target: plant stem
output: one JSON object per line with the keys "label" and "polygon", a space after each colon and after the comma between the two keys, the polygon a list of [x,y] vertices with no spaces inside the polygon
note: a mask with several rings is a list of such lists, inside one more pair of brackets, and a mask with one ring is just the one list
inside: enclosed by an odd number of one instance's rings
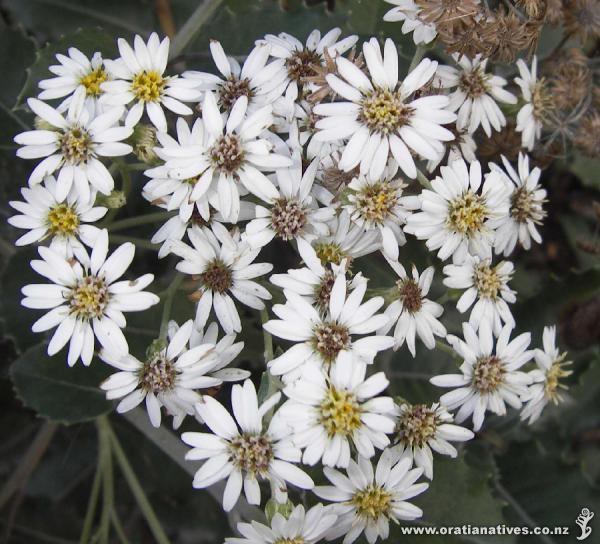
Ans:
{"label": "plant stem", "polygon": [[103,469],[102,464],[100,461],[100,456],[98,456],[97,466],[91,490],[80,539],[80,544],[86,544],[90,541],[90,536],[99,496],[100,490],[100,486],[102,479]]}
{"label": "plant stem", "polygon": [[163,309],[160,327],[159,338],[166,341],[168,330],[168,326],[174,297],[183,280],[184,275],[178,271],[171,284],[165,292],[164,297]]}
{"label": "plant stem", "polygon": [[99,540],[100,544],[108,544],[109,538],[111,513],[114,506],[114,485],[111,444],[107,429],[108,422],[105,415],[97,420],[97,424],[100,448],[100,464],[102,468],[102,508],[99,531]]}
{"label": "plant stem", "polygon": [[430,182],[423,172],[419,169],[417,169],[417,179],[421,185],[422,186],[427,189],[431,189],[431,184]]}
{"label": "plant stem", "polygon": [[169,57],[172,59],[180,55],[204,25],[210,18],[221,4],[223,0],[204,0],[196,9],[174,37],[171,44]]}
{"label": "plant stem", "polygon": [[127,164],[123,162],[118,162],[119,173],[120,173],[122,182],[121,189],[126,198],[129,194],[131,189],[132,182],[131,179],[131,175]]}
{"label": "plant stem", "polygon": [[[264,355],[265,363],[267,363],[273,359],[274,355],[273,342],[272,335],[262,326],[264,346]],[[261,312],[261,321],[263,325],[269,320],[268,310],[265,307]]]}
{"label": "plant stem", "polygon": [[39,430],[30,446],[24,455],[19,465],[10,478],[5,484],[0,491],[0,510],[17,490],[25,484],[39,463],[42,457],[49,445],[58,427],[57,423],[49,422],[45,422]]}
{"label": "plant stem", "polygon": [[171,544],[159,521],[157,516],[148,499],[116,435],[112,429],[107,419],[103,419],[100,424],[104,427],[109,439],[115,458],[136,501],[143,515],[146,520],[155,540],[159,544]]}
{"label": "plant stem", "polygon": [[176,32],[176,29],[169,0],[155,0],[155,6],[156,14],[160,24],[161,29],[169,38],[173,38]]}
{"label": "plant stem", "polygon": [[147,224],[152,224],[162,222],[174,216],[178,212],[157,212],[124,219],[116,221],[109,225],[105,225],[110,232],[113,232]]}
{"label": "plant stem", "polygon": [[446,343],[439,340],[436,340],[436,349],[437,349],[450,355],[454,358],[457,357],[457,354],[452,347],[447,344]]}
{"label": "plant stem", "polygon": [[417,46],[416,50],[408,70],[408,74],[409,73],[420,63],[424,56],[428,48],[421,44]]}
{"label": "plant stem", "polygon": [[129,541],[125,533],[124,529],[115,509],[113,509],[111,513],[111,521],[112,523],[118,538],[121,544],[129,544]]}

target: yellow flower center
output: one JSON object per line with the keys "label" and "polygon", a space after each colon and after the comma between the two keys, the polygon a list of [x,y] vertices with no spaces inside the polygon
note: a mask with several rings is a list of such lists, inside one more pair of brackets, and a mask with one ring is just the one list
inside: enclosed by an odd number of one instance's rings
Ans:
{"label": "yellow flower center", "polygon": [[85,75],[80,80],[80,84],[84,86],[87,96],[98,97],[102,92],[101,88],[101,84],[107,80],[108,76],[105,70],[101,66]]}
{"label": "yellow flower center", "polygon": [[356,398],[355,394],[351,392],[338,390],[332,385],[330,385],[325,398],[320,406],[320,421],[330,437],[337,435],[348,436],[361,426],[361,416],[362,410]]}
{"label": "yellow flower center", "polygon": [[487,262],[483,262],[476,265],[473,274],[473,280],[476,288],[481,297],[493,300],[497,299],[499,291],[502,285],[502,281],[498,274],[497,267],[491,267]]}
{"label": "yellow flower center", "polygon": [[101,317],[109,301],[110,296],[104,279],[94,276],[86,276],[76,284],[67,297],[71,313],[77,317],[86,320]]}
{"label": "yellow flower center", "polygon": [[346,256],[339,244],[333,242],[328,243],[319,243],[314,246],[315,251],[321,262],[324,265],[331,263],[339,265]]}
{"label": "yellow flower center", "polygon": [[65,203],[54,206],[48,213],[47,218],[48,229],[53,236],[62,236],[67,237],[72,236],[77,232],[80,222],[78,214],[74,208]]}
{"label": "yellow flower center", "polygon": [[64,131],[63,135],[59,139],[59,147],[66,162],[72,165],[79,165],[88,161],[92,155],[93,143],[91,136],[86,130],[78,126],[72,126]]}
{"label": "yellow flower center", "polygon": [[488,212],[487,208],[482,197],[469,190],[461,196],[450,203],[448,209],[447,226],[455,232],[470,238],[483,229]]}
{"label": "yellow flower center", "polygon": [[569,388],[560,382],[561,379],[569,376],[572,374],[572,370],[567,370],[564,368],[572,363],[569,361],[565,362],[566,353],[564,353],[556,360],[552,364],[546,375],[545,390],[545,395],[556,404],[561,400],[560,395],[558,390],[561,389],[565,390]]}
{"label": "yellow flower center", "polygon": [[138,100],[145,102],[159,102],[166,84],[166,80],[157,71],[142,71],[135,75],[132,81],[132,91]]}
{"label": "yellow flower center", "polygon": [[356,194],[355,206],[358,212],[363,219],[369,222],[379,225],[383,224],[388,217],[393,214],[394,209],[398,202],[397,188],[388,182],[379,182],[364,187]]}
{"label": "yellow flower center", "polygon": [[305,541],[303,537],[296,537],[294,538],[281,538],[274,541],[273,544],[305,544]]}
{"label": "yellow flower center", "polygon": [[392,501],[392,494],[380,486],[372,484],[355,493],[350,502],[356,509],[359,516],[366,517],[373,521],[379,520],[379,516],[390,517]]}
{"label": "yellow flower center", "polygon": [[383,89],[376,89],[363,99],[361,106],[360,119],[372,132],[380,133],[386,135],[395,132],[401,127],[407,124],[413,113],[413,109],[403,103],[399,91],[391,91]]}
{"label": "yellow flower center", "polygon": [[497,390],[499,386],[503,383],[505,372],[504,366],[501,360],[495,356],[489,356],[478,359],[475,364],[473,373],[472,382],[473,387],[478,391],[483,394],[491,393]]}
{"label": "yellow flower center", "polygon": [[554,101],[552,96],[548,91],[545,78],[542,78],[536,82],[532,91],[532,95],[533,115],[536,120],[541,122],[547,117],[548,113],[554,110]]}

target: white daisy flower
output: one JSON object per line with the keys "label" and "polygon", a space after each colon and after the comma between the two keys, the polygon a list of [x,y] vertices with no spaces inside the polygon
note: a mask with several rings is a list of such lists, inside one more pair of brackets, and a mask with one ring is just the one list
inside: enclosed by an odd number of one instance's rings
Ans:
{"label": "white daisy flower", "polygon": [[460,265],[446,265],[443,270],[446,277],[443,282],[448,288],[465,290],[457,302],[456,307],[460,313],[464,313],[472,307],[469,322],[476,331],[484,320],[490,324],[495,335],[499,335],[503,325],[515,326],[515,321],[508,305],[516,302],[516,292],[508,287],[508,283],[511,279],[515,268],[510,261],[501,261],[493,267],[490,259],[482,259],[468,255],[464,263]]}
{"label": "white daisy flower", "polygon": [[[117,413],[123,413],[129,411],[145,400],[146,408],[153,427],[159,427],[161,423],[161,407],[165,407],[168,414],[173,417],[173,428],[178,429],[186,415],[194,415],[194,405],[202,399],[196,390],[220,386],[223,382],[218,373],[230,361],[223,361],[214,342],[207,342],[188,348],[193,331],[193,321],[189,320],[180,327],[174,322],[169,323],[169,332],[167,341],[163,346],[151,347],[145,360],[141,361],[129,354],[115,354],[103,349],[99,357],[106,363],[120,370],[104,381],[99,387],[105,391],[108,399],[122,399],[117,406]],[[236,351],[241,351],[243,344]]]}
{"label": "white daisy flower", "polygon": [[240,205],[240,194],[252,193],[263,201],[269,202],[278,198],[279,194],[274,184],[263,172],[292,166],[292,159],[272,152],[275,145],[266,138],[265,130],[272,124],[271,106],[265,106],[247,116],[248,99],[244,96],[237,100],[225,122],[218,108],[213,92],[206,92],[202,105],[202,120],[197,120],[191,130],[190,137],[184,142],[162,138],[163,147],[155,150],[166,166],[170,170],[169,177],[181,180],[197,179],[194,186],[196,201],[205,193],[209,201],[227,220],[234,223],[238,220]]}
{"label": "white daisy flower", "polygon": [[94,114],[102,113],[99,104],[99,98],[103,93],[100,85],[108,80],[108,75],[100,52],[95,52],[90,59],[76,47],[70,47],[66,55],[58,53],[56,58],[60,64],[49,66],[48,70],[55,76],[39,82],[39,86],[42,90],[37,97],[41,100],[52,100],[60,98],[65,98],[58,108],[59,112],[67,109],[74,93],[80,88],[86,95],[85,103],[87,108]]}
{"label": "white daisy flower", "polygon": [[300,378],[287,384],[283,391],[288,398],[277,413],[277,417],[292,437],[295,444],[304,450],[302,458],[303,463],[313,466],[319,462],[326,466],[346,467],[350,464],[351,443],[363,457],[369,458],[375,455],[375,449],[384,449],[390,442],[387,435],[394,431],[394,423],[391,417],[394,407],[392,397],[377,396],[390,384],[382,371],[365,379],[367,365],[361,362],[355,362],[348,358],[341,358],[330,368],[328,376],[318,364],[305,365]]}
{"label": "white daisy flower", "polygon": [[538,78],[537,71],[537,56],[534,55],[532,60],[531,71],[523,59],[517,60],[517,66],[519,70],[520,76],[515,78],[515,82],[520,88],[525,103],[518,112],[516,130],[522,133],[522,146],[531,151],[541,136],[544,118],[553,106],[552,99],[546,88],[545,78]]}
{"label": "white daisy flower", "polygon": [[397,260],[399,255],[399,246],[405,244],[406,240],[402,228],[412,209],[418,209],[420,206],[418,197],[410,196],[403,196],[403,189],[407,186],[397,176],[397,166],[393,160],[394,164],[387,167],[379,178],[373,179],[366,175],[360,175],[352,180],[348,186],[349,191],[347,197],[349,203],[343,206],[348,212],[352,221],[366,230],[377,230],[380,234],[380,244],[382,252],[388,259]]}
{"label": "white daisy flower", "polygon": [[488,59],[482,59],[480,54],[471,60],[464,55],[453,54],[453,57],[459,67],[443,66],[437,68],[435,83],[443,88],[451,88],[455,89],[450,95],[450,101],[447,107],[449,111],[458,111],[457,127],[461,129],[465,128],[470,133],[474,133],[480,125],[487,136],[491,136],[492,128],[499,132],[506,124],[506,119],[497,103],[517,104],[517,97],[503,88],[508,82],[502,77],[486,72]]}
{"label": "white daisy flower", "polygon": [[317,504],[306,511],[303,505],[296,506],[286,518],[280,512],[276,513],[268,526],[256,521],[249,523],[238,522],[237,529],[242,536],[226,538],[225,544],[315,544],[323,539],[328,530],[337,522],[337,515],[329,508],[325,507],[321,504]]}
{"label": "white daisy flower", "polygon": [[322,36],[320,31],[316,29],[311,32],[304,44],[292,35],[284,32],[277,35],[267,34],[263,40],[259,40],[257,44],[265,42],[271,46],[270,55],[276,59],[280,59],[284,61],[279,77],[275,76],[279,82],[279,94],[283,94],[288,87],[292,88],[291,92],[294,98],[301,96],[308,87],[304,80],[307,77],[314,75],[313,64],[322,65],[325,59],[324,55],[325,49],[332,58],[343,54],[352,48],[358,40],[358,36],[349,36],[339,41],[342,32],[340,28],[334,28]]}
{"label": "white daisy flower", "polygon": [[337,59],[338,71],[345,81],[333,74],[327,75],[327,82],[345,101],[315,106],[315,113],[324,117],[315,124],[320,131],[314,138],[325,141],[344,139],[347,143],[338,166],[347,172],[360,165],[361,174],[369,174],[373,180],[381,176],[391,155],[407,176],[413,179],[417,177],[417,169],[410,149],[418,155],[433,161],[445,152],[444,142],[454,140],[453,134],[441,125],[455,121],[456,116],[445,109],[448,104],[448,97],[433,95],[412,100],[411,96],[430,81],[437,69],[437,62],[425,58],[403,81],[399,81],[398,68],[398,52],[392,39],[386,40],[383,56],[378,41],[373,38],[364,44],[363,51],[371,79],[353,63],[342,57]]}
{"label": "white daisy flower", "polygon": [[22,188],[21,193],[25,201],[10,201],[9,205],[20,213],[9,218],[8,223],[17,228],[29,230],[14,243],[18,246],[28,245],[50,239],[50,248],[67,258],[71,258],[75,254],[80,261],[88,254],[82,247],[82,243],[92,248],[100,231],[96,226],[91,224],[101,219],[107,213],[107,208],[99,206],[94,206],[93,201],[81,201],[72,190],[64,201],[59,201],[56,196],[57,188],[56,180],[52,175],[44,179],[43,184]]}
{"label": "white daisy flower", "polygon": [[385,542],[389,536],[389,522],[399,523],[400,520],[414,520],[424,515],[420,508],[407,501],[425,491],[430,486],[426,483],[415,483],[423,473],[423,468],[412,468],[411,459],[399,459],[393,448],[383,451],[374,471],[371,461],[359,455],[357,462],[350,460],[347,470],[347,476],[336,470],[328,467],[324,467],[324,474],[333,485],[315,487],[314,491],[320,498],[334,502],[331,512],[339,514],[338,523],[327,533],[327,538],[331,540],[344,536],[343,544],[352,544],[363,532],[368,543],[374,544],[379,538]]}
{"label": "white daisy flower", "polygon": [[[374,297],[362,303],[367,288],[366,281],[362,281],[349,293],[345,274],[342,269],[333,282],[329,299],[328,311],[323,315],[303,298],[292,291],[285,291],[286,299],[285,305],[277,304],[273,306],[273,311],[279,319],[270,320],[263,325],[264,329],[277,337],[297,343],[281,355],[269,362],[269,369],[274,376],[287,374],[312,362],[318,363],[319,367],[334,367],[342,360],[355,361],[361,364],[371,364],[378,352],[390,348],[393,344],[393,338],[385,336],[373,336],[372,333],[386,324],[388,319],[385,315],[376,313],[384,303],[383,297]],[[356,340],[352,335],[369,335]]]}
{"label": "white daisy flower", "polygon": [[545,326],[543,333],[543,350],[535,349],[534,357],[537,368],[528,373],[533,382],[529,390],[529,396],[521,414],[521,420],[528,420],[529,425],[538,420],[546,405],[551,402],[557,405],[565,400],[561,391],[568,389],[560,380],[571,375],[573,371],[565,368],[573,363],[565,360],[568,353],[561,353],[556,344],[556,327]]}
{"label": "white daisy flower", "polygon": [[507,256],[513,252],[518,242],[526,251],[530,249],[532,240],[537,243],[541,243],[542,239],[538,229],[546,215],[542,205],[546,202],[547,191],[538,183],[542,172],[537,166],[530,170],[528,155],[520,153],[518,163],[518,173],[512,166],[506,158],[502,157],[504,165],[504,170],[494,164],[489,165],[491,169],[500,173],[510,190],[510,207],[509,212],[498,228],[494,245],[495,252]]}
{"label": "white daisy flower", "polygon": [[440,175],[431,182],[432,190],[423,190],[421,194],[421,212],[412,214],[407,220],[404,232],[414,234],[419,240],[426,240],[427,248],[431,251],[438,250],[437,255],[442,261],[452,257],[454,264],[461,264],[469,253],[484,258],[491,258],[496,229],[501,225],[509,211],[508,190],[499,173],[493,171],[485,175],[483,186],[481,167],[477,161],[468,166],[462,159],[441,168]]}
{"label": "white daisy flower", "polygon": [[331,263],[339,265],[346,258],[349,267],[354,259],[377,251],[381,248],[379,230],[366,231],[362,227],[353,223],[347,210],[342,210],[329,224],[330,232],[329,236],[323,236],[311,242],[317,255],[323,264]]}
{"label": "white daisy flower", "polygon": [[282,240],[287,241],[302,239],[311,240],[320,235],[326,235],[330,232],[326,223],[333,218],[335,211],[331,208],[319,208],[312,196],[311,192],[319,164],[317,159],[313,160],[303,173],[301,157],[297,154],[293,158],[294,162],[293,166],[277,170],[276,175],[280,196],[267,207],[257,205],[255,213],[256,218],[248,223],[245,230],[246,239],[251,247],[263,247],[276,237]]}
{"label": "white daisy flower", "polygon": [[37,185],[47,176],[52,174],[58,170],[57,178],[56,197],[59,201],[64,201],[73,186],[82,201],[91,200],[91,187],[103,194],[108,194],[114,189],[114,179],[99,158],[128,155],[133,147],[122,142],[132,134],[132,128],[117,126],[123,112],[122,108],[113,108],[93,118],[84,106],[85,94],[79,90],[74,94],[65,116],[50,106],[35,98],[28,99],[27,103],[31,110],[47,124],[50,128],[27,131],[15,136],[14,141],[23,147],[17,150],[17,156],[26,159],[43,159],[34,169],[29,177],[29,186]]}
{"label": "white daisy flower", "polygon": [[251,51],[241,67],[235,58],[226,56],[221,43],[215,40],[210,40],[210,47],[211,56],[221,76],[209,73],[189,70],[182,74],[183,78],[195,82],[201,91],[210,91],[216,94],[218,104],[221,110],[230,111],[237,99],[244,95],[248,100],[248,107],[251,112],[261,106],[271,103],[281,94],[281,90],[272,92],[274,88],[281,87],[283,60],[268,63],[270,56],[271,46],[266,43],[257,44]]}
{"label": "white daisy flower", "polygon": [[234,385],[231,392],[231,401],[235,420],[217,400],[205,394],[195,406],[198,414],[213,433],[186,432],[182,434],[182,440],[193,448],[185,455],[188,460],[207,460],[196,473],[193,482],[194,488],[206,488],[223,479],[227,479],[223,497],[223,509],[229,512],[237,502],[243,487],[246,498],[250,504],[260,505],[261,499],[259,480],[269,480],[273,487],[285,490],[285,481],[302,489],[312,489],[314,483],[308,475],[294,464],[300,462],[301,452],[291,441],[286,428],[277,423],[275,416],[264,430],[263,416],[279,401],[281,394],[277,393],[259,405],[255,388],[250,380],[246,380],[243,385]]}
{"label": "white daisy flower", "polygon": [[432,450],[437,453],[455,458],[458,453],[456,449],[450,442],[462,442],[470,440],[475,436],[473,432],[460,426],[453,424],[453,417],[446,409],[438,403],[434,403],[430,406],[423,404],[412,405],[406,403],[396,406],[395,448],[402,459],[408,458],[424,471],[424,475],[429,479],[433,479],[433,455]]}
{"label": "white daisy flower", "polygon": [[415,340],[417,335],[428,349],[433,349],[435,345],[435,336],[446,336],[446,329],[438,319],[443,314],[443,306],[424,297],[429,293],[434,273],[434,267],[428,267],[420,276],[414,264],[412,268],[412,277],[409,277],[404,268],[400,263],[393,261],[387,261],[399,277],[394,294],[396,298],[385,311],[385,315],[389,318],[388,324],[377,332],[386,333],[395,323],[394,336],[394,350],[399,349],[405,342],[414,358],[416,354]]}
{"label": "white daisy flower", "polygon": [[505,402],[516,409],[521,409],[523,400],[528,397],[528,387],[532,380],[529,374],[518,370],[533,358],[533,352],[527,350],[531,339],[530,333],[524,333],[510,341],[512,327],[505,325],[494,346],[494,340],[490,324],[483,322],[477,333],[469,323],[463,323],[464,341],[450,334],[447,339],[453,348],[464,360],[460,368],[462,374],[452,374],[436,376],[429,380],[434,386],[456,388],[440,397],[440,403],[450,410],[459,409],[455,417],[457,423],[461,423],[472,415],[474,430],[480,431],[487,410],[501,416],[506,414]]}
{"label": "white daisy flower", "polygon": [[51,310],[33,324],[33,332],[42,332],[57,327],[48,345],[48,355],[55,355],[70,341],[67,363],[72,367],[80,357],[85,366],[90,364],[93,354],[95,336],[106,351],[124,354],[128,352],[127,342],[121,330],[127,325],[123,312],[142,311],[158,303],[159,299],[155,294],[142,290],[152,282],[153,274],[146,274],[134,280],[117,281],[125,272],[133,259],[136,247],[130,243],[123,244],[108,257],[108,232],[104,229],[98,235],[90,256],[88,266],[70,260],[46,247],[40,247],[38,251],[43,260],[31,260],[31,267],[54,284],[32,284],[21,288],[25,298],[21,302],[26,308]]}
{"label": "white daisy flower", "polygon": [[436,26],[433,24],[429,24],[419,18],[419,13],[421,9],[414,0],[385,0],[386,2],[395,6],[384,15],[384,21],[389,22],[403,22],[402,29],[403,34],[413,33],[413,40],[416,45],[430,43],[436,38],[437,34]]}
{"label": "white daisy flower", "polygon": [[195,83],[177,76],[165,76],[170,42],[168,36],[161,41],[156,33],[151,33],[147,43],[137,34],[134,39],[133,49],[126,40],[119,38],[117,42],[121,57],[116,60],[106,60],[105,65],[113,80],[102,83],[101,88],[104,92],[100,100],[108,105],[124,106],[136,102],[129,110],[125,119],[125,126],[132,127],[138,124],[145,110],[153,125],[161,132],[167,132],[167,123],[163,107],[179,115],[191,115],[193,110],[182,102],[193,102],[199,100],[201,94],[195,87]]}
{"label": "white daisy flower", "polygon": [[265,309],[263,300],[271,300],[271,295],[265,288],[252,280],[271,271],[273,266],[269,263],[253,263],[261,249],[251,249],[235,232],[233,237],[221,223],[213,223],[212,230],[205,227],[187,230],[193,248],[180,241],[172,241],[171,251],[183,259],[175,266],[181,272],[195,276],[199,284],[195,296],[197,301],[196,326],[203,328],[213,307],[219,322],[227,334],[242,331],[241,322],[232,296],[245,305],[257,310]]}
{"label": "white daisy flower", "polygon": [[[292,292],[304,298],[306,302],[324,313],[328,312],[331,293],[337,275],[345,274],[346,262],[344,261],[339,265],[332,263],[322,264],[313,247],[303,239],[298,239],[297,247],[299,254],[306,266],[298,269],[289,269],[286,274],[275,274],[270,277],[270,282],[288,292]],[[365,281],[361,273],[353,274],[348,288],[354,289],[361,281]]]}

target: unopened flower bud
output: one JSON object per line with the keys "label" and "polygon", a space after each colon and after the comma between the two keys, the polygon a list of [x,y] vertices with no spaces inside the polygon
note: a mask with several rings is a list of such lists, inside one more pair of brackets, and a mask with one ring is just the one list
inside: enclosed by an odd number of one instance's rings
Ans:
{"label": "unopened flower bud", "polygon": [[156,129],[150,125],[144,124],[138,124],[135,128],[133,133],[129,140],[133,148],[134,153],[139,160],[148,164],[154,164],[159,161],[154,149],[157,144],[156,133]]}
{"label": "unopened flower bud", "polygon": [[96,201],[97,205],[104,206],[110,209],[115,209],[122,208],[127,203],[125,192],[117,190],[113,190],[109,195],[98,195]]}
{"label": "unopened flower bud", "polygon": [[265,507],[265,514],[270,524],[274,516],[278,513],[285,517],[287,519],[291,514],[294,508],[294,504],[289,500],[284,503],[279,503],[274,499],[270,499],[267,503]]}

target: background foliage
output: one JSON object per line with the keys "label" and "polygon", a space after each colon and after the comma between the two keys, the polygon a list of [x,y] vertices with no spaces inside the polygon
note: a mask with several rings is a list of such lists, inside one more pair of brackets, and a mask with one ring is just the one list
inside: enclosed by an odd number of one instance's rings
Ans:
{"label": "background foliage", "polygon": [[[598,360],[600,329],[600,265],[597,255],[581,250],[582,241],[596,244],[600,218],[594,199],[600,199],[600,171],[597,162],[578,156],[552,163],[542,178],[549,191],[549,217],[543,229],[544,245],[518,257],[519,264],[512,285],[520,294],[514,314],[520,329],[531,330],[538,345],[544,324],[558,323],[563,347],[569,349],[574,365],[568,404],[550,410],[533,428],[526,428],[515,416],[490,421],[456,461],[437,458],[431,490],[414,501],[425,510],[423,525],[493,525],[501,523],[570,526],[571,537],[527,538],[527,542],[574,542],[576,516],[585,505],[600,517],[600,364]],[[0,536],[13,543],[78,542],[99,452],[93,419],[109,412],[112,407],[95,387],[104,378],[103,366],[67,369],[63,357],[47,358],[41,340],[29,330],[35,314],[20,309],[20,287],[35,277],[27,264],[36,251],[12,247],[16,234],[2,221],[0,228],[1,303],[0,346]],[[36,82],[43,77],[55,53],[74,45],[89,54],[99,49],[106,58],[115,53],[115,37],[170,30],[169,21],[156,15],[163,1],[142,0],[2,0],[0,10],[0,207],[3,218],[11,214],[7,203],[25,182],[30,165],[16,158],[12,137],[33,122],[23,105],[24,98],[36,94]],[[381,22],[388,6],[377,0],[302,1],[298,0],[225,0],[182,55],[174,59],[173,68],[212,69],[207,47],[209,37],[219,38],[228,54],[244,55],[261,34],[287,31],[303,39],[314,27],[325,31],[336,25],[363,38],[384,34],[395,39],[408,60],[412,55],[412,41],[400,35],[399,25]],[[218,503],[209,493],[191,490],[191,477],[123,418],[111,417],[112,424],[139,479],[172,543],[217,543],[233,532]],[[440,395],[426,380],[432,372],[440,373],[454,365],[450,357],[422,350],[415,361],[402,352],[386,354],[381,362],[393,383],[393,392],[412,402],[431,402]],[[126,483],[118,476],[115,484],[115,508],[131,543],[154,541]],[[133,349],[141,350],[156,335],[160,309],[130,319],[127,334]],[[244,329],[243,365],[259,376],[262,365],[262,339],[256,315],[248,315],[255,325]],[[420,537],[399,537],[406,543],[519,542],[515,537]],[[154,252],[138,252],[135,266],[142,270],[161,268],[166,278],[154,288],[166,288],[173,262],[156,263]],[[180,28],[198,5],[198,0],[170,0],[175,28]],[[385,284],[387,272],[379,260],[369,259],[367,275]],[[422,266],[430,258],[408,244],[401,259]],[[138,196],[119,211],[120,218],[149,210]],[[179,317],[191,315],[189,302],[183,297],[175,302]],[[542,50],[557,40],[548,34],[540,46]],[[278,257],[278,268],[285,269],[294,262]],[[447,305],[446,323],[459,322]],[[597,519],[591,523],[598,539],[600,525]],[[144,180],[139,173],[134,181],[139,188]],[[150,230],[140,230],[139,235],[149,237]]]}

